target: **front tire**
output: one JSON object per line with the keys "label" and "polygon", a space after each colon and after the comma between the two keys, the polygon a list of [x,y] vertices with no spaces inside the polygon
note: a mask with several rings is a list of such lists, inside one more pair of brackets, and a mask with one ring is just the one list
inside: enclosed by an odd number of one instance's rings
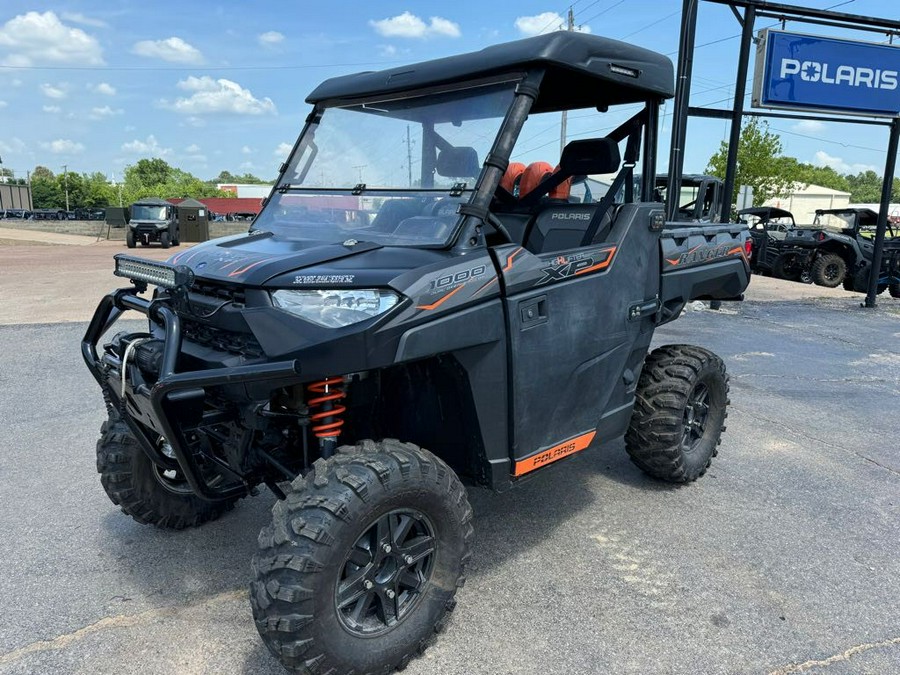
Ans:
{"label": "front tire", "polygon": [[258,552],[254,557],[250,600],[257,628],[270,651],[289,669],[304,673],[390,673],[423,651],[448,618],[457,589],[463,585],[466,564],[471,554],[472,514],[463,486],[449,467],[431,453],[410,444],[389,440],[342,447],[330,460],[317,460],[308,474],[294,480],[285,500],[274,505],[272,524],[260,531]]}
{"label": "front tire", "polygon": [[132,249],[136,247],[136,242],[134,232],[129,229],[126,234],[126,244],[128,248]]}
{"label": "front tire", "polygon": [[197,497],[178,476],[176,472],[162,472],[146,455],[124,422],[117,418],[112,418],[101,426],[101,438],[97,441],[97,469],[101,476],[101,483],[111,501],[120,507],[125,514],[142,524],[151,524],[161,528],[177,530],[200,525],[218,518],[233,508],[237,498],[219,502],[208,502]]}
{"label": "front tire", "polygon": [[799,281],[803,273],[803,268],[799,261],[799,257],[794,253],[783,253],[774,261],[772,269],[772,275],[778,278],[791,281]]}
{"label": "front tire", "polygon": [[824,254],[817,257],[810,268],[810,272],[813,282],[817,285],[830,288],[834,288],[841,285],[847,274],[847,265],[843,258],[836,254]]}
{"label": "front tire", "polygon": [[159,234],[159,240],[160,244],[163,249],[167,249],[171,246],[170,236],[167,231]]}
{"label": "front tire", "polygon": [[647,357],[638,384],[633,415],[625,439],[627,452],[636,465],[651,476],[674,483],[692,482],[704,474],[718,451],[727,415],[729,385],[725,365],[718,356],[703,348],[685,345],[669,345],[658,348]]}
{"label": "front tire", "polygon": [[892,298],[900,299],[900,282],[892,282],[889,286],[889,293]]}

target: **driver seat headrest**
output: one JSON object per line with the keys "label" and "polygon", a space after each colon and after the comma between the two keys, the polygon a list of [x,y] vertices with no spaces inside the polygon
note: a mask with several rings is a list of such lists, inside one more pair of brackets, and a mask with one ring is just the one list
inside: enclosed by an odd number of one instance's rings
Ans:
{"label": "driver seat headrest", "polygon": [[526,167],[523,163],[517,162],[511,162],[508,166],[500,182],[501,187],[514,196],[517,196],[516,192],[516,188],[519,184],[522,175],[525,171]]}
{"label": "driver seat headrest", "polygon": [[[518,197],[521,198],[525,196],[536,188],[547,178],[560,170],[560,166],[555,169],[547,162],[532,162],[525,170],[520,181]],[[568,178],[550,191],[548,195],[550,199],[568,200],[571,187],[571,175]]]}

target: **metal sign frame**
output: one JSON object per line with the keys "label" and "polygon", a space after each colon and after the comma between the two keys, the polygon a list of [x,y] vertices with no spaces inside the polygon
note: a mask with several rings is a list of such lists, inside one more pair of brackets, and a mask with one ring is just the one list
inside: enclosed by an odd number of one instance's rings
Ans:
{"label": "metal sign frame", "polygon": [[[890,129],[873,258],[873,270],[881,268],[890,201],[900,142],[900,117],[873,119],[870,113],[844,113],[840,116],[813,115],[809,113],[745,110],[746,84],[756,21],[760,18],[774,19],[784,24],[788,21],[874,33],[891,38],[900,37],[900,21],[896,20],[784,4],[767,0],[683,0],[675,102],[669,164],[667,217],[674,220],[678,206],[674,195],[679,195],[684,164],[688,118],[692,116],[731,120],[721,221],[729,222],[736,174],[738,149],[743,118],[749,116],[789,119],[807,119],[831,122],[884,126]],[[738,66],[734,89],[734,106],[730,109],[690,107],[690,98],[699,2],[708,2],[728,6],[742,27]],[[864,307],[876,307],[878,274],[870,274],[869,286]]]}

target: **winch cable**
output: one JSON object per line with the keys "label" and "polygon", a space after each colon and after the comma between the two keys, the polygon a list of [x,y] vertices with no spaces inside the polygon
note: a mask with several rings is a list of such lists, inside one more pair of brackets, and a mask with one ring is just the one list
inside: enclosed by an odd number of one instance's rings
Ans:
{"label": "winch cable", "polygon": [[121,367],[121,397],[123,402],[124,402],[126,390],[126,374],[128,361],[136,347],[155,338],[151,336],[147,337],[137,338],[128,343],[123,356]]}

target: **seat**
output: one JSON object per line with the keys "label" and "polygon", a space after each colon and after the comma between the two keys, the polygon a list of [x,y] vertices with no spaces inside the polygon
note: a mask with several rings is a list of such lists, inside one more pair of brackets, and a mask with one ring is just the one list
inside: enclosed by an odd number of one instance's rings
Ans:
{"label": "seat", "polygon": [[511,162],[508,166],[501,180],[499,185],[511,195],[517,198],[518,194],[519,182],[523,173],[525,172],[526,168],[524,164],[517,162]]}

